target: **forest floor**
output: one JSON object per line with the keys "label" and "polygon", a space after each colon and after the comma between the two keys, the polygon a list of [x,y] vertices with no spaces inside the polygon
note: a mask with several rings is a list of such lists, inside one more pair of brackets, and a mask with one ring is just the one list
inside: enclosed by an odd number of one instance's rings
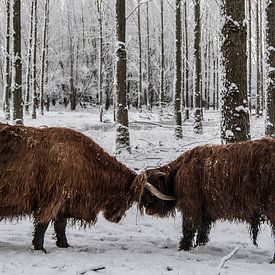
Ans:
{"label": "forest floor", "polygon": [[[135,205],[128,211],[126,216],[117,224],[110,223],[100,216],[96,225],[90,228],[84,229],[77,226],[68,226],[67,235],[71,247],[67,249],[56,248],[52,225],[47,231],[45,239],[45,247],[48,253],[34,252],[31,245],[33,226],[31,220],[25,219],[18,221],[1,221],[0,226],[0,273],[7,274],[47,275],[54,274],[85,274],[134,275],[175,274],[189,275],[193,274],[214,275],[222,274],[239,275],[275,275],[275,265],[268,264],[273,256],[274,247],[270,229],[268,225],[264,224],[259,235],[258,247],[253,246],[247,225],[224,222],[218,222],[212,229],[209,243],[190,252],[178,251],[178,244],[181,234],[181,219],[178,213],[172,218],[163,219],[146,216],[141,216]],[[131,168],[140,171],[149,167],[164,164],[174,159],[186,150],[200,144],[211,143],[220,143],[219,113],[214,111],[205,111],[203,125],[204,133],[198,136],[193,133],[193,119],[184,122],[183,133],[183,140],[177,140],[174,136],[174,129],[171,115],[167,113],[161,123],[156,114],[146,112],[140,113],[132,111],[129,113],[132,154],[124,154],[116,157]],[[64,126],[78,130],[91,137],[111,154],[115,154],[115,141],[116,127],[112,119],[112,113],[108,113],[105,117],[105,123],[100,123],[98,119],[97,110],[86,110],[80,109],[74,112],[64,110],[52,111],[35,120],[25,117],[25,125],[42,126]],[[253,117],[251,126],[252,138],[264,136],[264,123],[262,118],[258,119]],[[4,116],[0,111],[0,122]]]}

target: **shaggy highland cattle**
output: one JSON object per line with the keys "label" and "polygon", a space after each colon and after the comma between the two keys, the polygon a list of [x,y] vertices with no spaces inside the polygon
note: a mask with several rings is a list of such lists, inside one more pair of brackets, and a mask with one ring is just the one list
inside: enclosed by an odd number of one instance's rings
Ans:
{"label": "shaggy highland cattle", "polygon": [[67,219],[71,218],[73,222],[80,221],[83,226],[96,223],[98,213],[102,212],[105,218],[112,222],[118,222],[133,203],[139,201],[144,188],[148,188],[160,198],[165,200],[170,198],[161,194],[146,182],[145,174],[138,175],[107,153],[89,137],[70,129],[64,128],[37,128],[21,126],[12,126],[0,124],[0,219],[12,219],[27,216],[34,216],[34,233],[33,244],[35,250],[45,250],[43,246],[44,240],[44,235],[49,223],[53,221],[57,239],[56,245],[60,247],[68,247],[65,231]]}
{"label": "shaggy highland cattle", "polygon": [[[261,222],[266,221],[270,223],[274,235],[275,233],[275,139],[266,138],[258,140],[224,145],[209,145],[199,146],[184,153],[177,160],[158,168],[145,171],[147,177],[147,181],[163,193],[175,197],[176,201],[163,202],[145,191],[142,196],[139,206],[141,209],[145,208],[145,212],[150,215],[157,215],[161,217],[172,215],[177,208],[182,216],[182,228],[183,236],[180,242],[180,249],[189,250],[197,245],[202,245],[207,242],[211,226],[216,220],[225,220],[243,222],[250,224],[250,233],[253,239],[253,243],[257,245],[256,241]],[[194,240],[197,232],[196,243]],[[275,254],[273,260],[275,263]]]}

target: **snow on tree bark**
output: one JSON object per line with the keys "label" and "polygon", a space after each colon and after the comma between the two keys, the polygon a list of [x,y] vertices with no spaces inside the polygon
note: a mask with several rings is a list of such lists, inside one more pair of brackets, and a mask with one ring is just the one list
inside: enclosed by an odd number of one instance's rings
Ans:
{"label": "snow on tree bark", "polygon": [[275,68],[275,12],[275,3],[270,1],[267,7],[267,36],[268,56],[267,60],[268,68],[268,82],[266,100],[266,114],[265,133],[270,136],[275,137]]}
{"label": "snow on tree bark", "polygon": [[120,153],[124,150],[130,151],[130,140],[128,126],[128,112],[126,94],[126,63],[127,59],[125,43],[126,22],[125,13],[125,0],[116,0],[116,21],[117,35],[117,39],[116,58],[117,56],[116,65],[116,119],[118,123],[116,141],[116,148],[118,153]]}
{"label": "snow on tree bark", "polygon": [[6,121],[10,119],[10,107],[11,87],[11,67],[10,69],[11,61],[11,51],[10,47],[11,43],[11,32],[10,28],[11,20],[11,7],[10,0],[6,0],[6,33],[5,48],[6,52],[5,61],[5,84],[3,96],[3,109]]}
{"label": "snow on tree bark", "polygon": [[21,0],[14,0],[13,3],[13,73],[12,71],[13,79],[12,91],[13,97],[13,120],[14,124],[23,124],[23,111],[22,88],[22,70],[21,47]]}
{"label": "snow on tree bark", "polygon": [[195,117],[194,132],[198,134],[202,134],[203,129],[202,128],[202,74],[201,53],[201,20],[200,7],[201,3],[200,0],[195,0],[195,39],[194,43],[195,59],[196,74],[195,91],[195,111],[194,115]]}
{"label": "snow on tree bark", "polygon": [[174,103],[174,114],[176,126],[175,129],[175,134],[176,138],[182,138],[182,115],[181,110],[182,80],[182,36],[181,15],[181,0],[176,0],[176,17],[175,15],[176,23],[176,34],[175,32],[176,40],[176,70],[175,75],[176,77],[175,82]]}
{"label": "snow on tree bark", "polygon": [[224,40],[222,48],[224,71],[224,87],[222,93],[222,110],[221,133],[222,140],[227,143],[241,141],[250,139],[250,125],[247,90],[247,27],[245,17],[245,1],[229,0],[224,1],[224,9],[225,23],[222,30]]}

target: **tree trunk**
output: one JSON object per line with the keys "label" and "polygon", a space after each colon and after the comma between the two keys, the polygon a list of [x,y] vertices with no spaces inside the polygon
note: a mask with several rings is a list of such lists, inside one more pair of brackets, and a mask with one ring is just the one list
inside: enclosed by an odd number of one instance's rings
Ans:
{"label": "tree trunk", "polygon": [[28,57],[27,64],[26,82],[25,101],[25,106],[24,104],[26,114],[29,115],[30,100],[30,96],[32,80],[32,61],[33,41],[33,26],[34,20],[33,22],[34,14],[34,1],[31,1],[30,20],[29,42],[28,49],[28,54],[27,59]]}
{"label": "tree trunk", "polygon": [[151,57],[150,38],[150,29],[149,10],[149,2],[147,2],[146,5],[146,16],[147,20],[146,24],[147,34],[147,87],[148,85],[147,92],[147,108],[151,110],[153,105],[153,91],[152,78],[151,73],[152,75],[151,66],[152,66],[151,61]]}
{"label": "tree trunk", "polygon": [[165,64],[164,57],[165,59],[164,54],[164,6],[163,8],[164,3],[162,2],[165,0],[160,0],[160,13],[161,11],[160,18],[161,22],[160,39],[160,50],[161,48],[160,57],[161,61],[160,62],[160,84],[159,99],[160,117],[160,121],[162,116],[164,104],[164,62]]}
{"label": "tree trunk", "polygon": [[188,27],[187,8],[187,0],[185,0],[184,7],[184,17],[185,25],[184,23],[185,33],[185,74],[185,119],[189,119],[189,108],[190,106],[189,101],[190,103],[189,94],[189,54],[188,31]]}
{"label": "tree trunk", "polygon": [[137,105],[139,110],[141,111],[142,109],[142,103],[143,89],[142,80],[143,82],[142,75],[142,45],[141,28],[141,6],[140,0],[138,0],[138,24],[137,22],[138,28],[138,34],[139,60],[139,72],[138,74],[139,78],[138,87],[138,103]]}
{"label": "tree trunk", "polygon": [[34,13],[33,34],[33,62],[32,81],[33,79],[32,86],[33,91],[32,96],[32,118],[35,119],[37,118],[37,114],[36,110],[38,106],[38,102],[37,85],[37,33],[38,17],[37,12],[38,14],[37,4],[37,0],[33,0]]}
{"label": "tree trunk", "polygon": [[241,141],[250,139],[250,128],[249,113],[247,93],[247,50],[246,52],[247,44],[247,27],[245,23],[245,1],[238,1],[226,0],[224,6],[224,12],[226,20],[222,30],[224,41],[222,46],[223,62],[225,73],[225,79],[223,95],[222,117],[221,128],[223,141],[227,143]]}
{"label": "tree trunk", "polygon": [[126,150],[130,151],[130,140],[128,126],[128,114],[126,92],[126,64],[127,58],[125,44],[126,21],[125,14],[125,0],[116,0],[116,17],[117,39],[117,45],[116,54],[117,58],[116,81],[116,107],[117,111],[116,117],[118,124],[116,142],[117,153],[121,153],[122,150]]}
{"label": "tree trunk", "polygon": [[260,18],[259,20],[260,15],[259,0],[258,0],[256,4],[256,57],[257,75],[257,80],[256,99],[256,116],[258,117],[260,116],[261,102],[260,94],[261,84],[261,75],[260,52],[260,47],[261,43],[260,41],[261,37],[260,32]]}
{"label": "tree trunk", "polygon": [[267,40],[268,54],[267,63],[269,67],[268,72],[268,81],[266,101],[266,113],[265,134],[271,136],[275,138],[275,69],[274,71],[275,65],[275,2],[269,2],[267,9]]}
{"label": "tree trunk", "polygon": [[248,14],[249,26],[249,30],[248,49],[248,54],[249,52],[248,59],[248,102],[250,113],[251,111],[251,104],[252,86],[252,3],[251,1],[253,0],[248,0]]}
{"label": "tree trunk", "polygon": [[11,60],[10,55],[11,57],[11,51],[10,47],[11,41],[11,25],[10,27],[11,21],[11,9],[10,0],[6,0],[6,37],[5,44],[6,42],[5,48],[6,52],[5,63],[5,84],[3,98],[3,108],[5,119],[8,120],[10,119],[10,107],[11,87]]}
{"label": "tree trunk", "polygon": [[44,86],[45,71],[46,55],[46,49],[48,30],[48,25],[49,7],[49,0],[45,0],[44,20],[44,22],[43,39],[42,44],[42,55],[41,66],[40,93],[40,101],[41,111],[41,115],[44,115],[44,107],[45,103]]}
{"label": "tree trunk", "polygon": [[103,122],[103,65],[104,61],[103,54],[103,26],[102,7],[102,0],[98,0],[97,3],[98,16],[99,24],[99,70],[98,77],[99,97],[99,106],[100,118],[100,122]]}
{"label": "tree trunk", "polygon": [[196,73],[195,94],[195,117],[194,132],[198,134],[202,134],[202,81],[202,74],[201,53],[201,36],[200,5],[200,0],[195,0],[195,20],[196,24],[195,29],[195,43],[194,47],[195,53],[195,61]]}
{"label": "tree trunk", "polygon": [[45,52],[45,79],[44,88],[46,96],[46,104],[45,102],[46,107],[46,111],[49,111],[50,105],[50,99],[48,83],[49,77],[48,73],[49,63],[49,28],[50,10],[50,4],[49,0],[48,1],[48,5],[47,14],[46,19],[47,17],[46,26],[47,26],[46,31],[46,35]]}
{"label": "tree trunk", "polygon": [[13,64],[13,85],[12,89],[13,99],[13,118],[14,124],[23,124],[23,112],[22,89],[22,70],[21,47],[21,0],[14,0],[13,3],[13,55],[14,59]]}
{"label": "tree trunk", "polygon": [[181,110],[182,78],[182,37],[181,16],[181,0],[176,0],[176,34],[175,32],[176,38],[176,74],[174,98],[174,112],[176,126],[175,131],[176,138],[182,138],[182,115]]}

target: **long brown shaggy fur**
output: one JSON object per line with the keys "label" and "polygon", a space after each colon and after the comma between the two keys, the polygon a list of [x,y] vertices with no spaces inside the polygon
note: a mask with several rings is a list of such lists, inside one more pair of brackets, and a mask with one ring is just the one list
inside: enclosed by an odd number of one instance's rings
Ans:
{"label": "long brown shaggy fur", "polygon": [[[264,139],[225,145],[209,145],[199,146],[182,154],[178,159],[164,166],[146,171],[148,181],[161,190],[176,197],[178,202],[173,205],[182,213],[183,237],[180,244],[181,249],[188,250],[194,245],[193,239],[197,231],[197,245],[207,243],[211,224],[217,220],[223,220],[247,222],[251,227],[251,232],[255,245],[261,219],[269,220],[275,234],[275,140],[270,138]],[[140,208],[145,207],[147,213],[153,215],[166,216],[174,212],[172,202],[162,202],[147,192],[143,193]],[[156,175],[163,171],[167,176]]]}
{"label": "long brown shaggy fur", "polygon": [[62,223],[55,225],[56,229],[62,228],[61,235],[65,238],[65,229],[66,223],[64,219],[71,218],[75,221],[79,221],[84,225],[96,223],[98,212],[102,212],[105,218],[112,222],[118,222],[135,201],[138,201],[141,195],[146,177],[142,175],[137,176],[135,172],[129,169],[107,153],[91,139],[81,133],[65,128],[36,128],[21,126],[11,126],[0,124],[0,219],[21,217],[27,215],[33,215],[37,226],[35,234],[40,235],[34,237],[34,242],[38,242],[37,249],[43,249],[43,239],[47,224],[51,221],[58,220]]}

